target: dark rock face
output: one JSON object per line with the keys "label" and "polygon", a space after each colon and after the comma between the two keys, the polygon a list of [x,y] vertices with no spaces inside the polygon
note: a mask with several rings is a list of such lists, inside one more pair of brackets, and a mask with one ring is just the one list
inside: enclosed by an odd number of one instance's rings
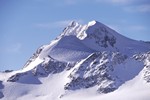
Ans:
{"label": "dark rock face", "polygon": [[37,49],[36,53],[33,54],[30,58],[25,64],[24,67],[28,66],[29,64],[37,58],[42,51],[44,47],[45,46],[41,46],[41,47]]}
{"label": "dark rock face", "polygon": [[145,70],[144,74],[144,78],[146,82],[150,83],[150,52],[149,52],[144,56],[146,56],[145,63],[145,67],[144,72]]}
{"label": "dark rock face", "polygon": [[[88,88],[92,87],[96,85],[99,87],[97,91],[101,93],[107,93],[113,91],[118,88],[118,87],[115,82],[117,81],[113,78],[115,76],[111,76],[109,73],[113,71],[113,65],[110,64],[114,63],[112,64],[117,64],[121,62],[123,62],[128,58],[125,56],[121,56],[121,54],[116,53],[116,56],[112,56],[110,55],[106,52],[100,53],[102,52],[98,52],[93,54],[84,61],[78,68],[74,69],[74,71],[70,74],[69,78],[71,79],[71,82],[66,84],[65,89],[70,90],[75,90],[83,88]],[[110,59],[111,57],[113,60],[111,62],[106,59]]]}
{"label": "dark rock face", "polygon": [[115,36],[114,36],[104,27],[100,27],[102,26],[98,27],[94,29],[93,27],[89,27],[88,31],[87,29],[88,37],[90,39],[96,40],[95,41],[95,43],[102,47],[106,47],[105,48],[109,46],[109,45],[113,47],[114,47],[115,43],[116,43],[116,39]]}
{"label": "dark rock face", "polygon": [[149,83],[150,81],[150,52],[148,52],[146,53],[134,55],[134,57],[136,60],[144,62],[143,75],[144,80]]}
{"label": "dark rock face", "polygon": [[38,76],[42,76],[50,74],[54,74],[59,73],[65,70],[68,70],[74,66],[74,64],[72,63],[61,62],[54,59],[50,57],[49,61],[46,63],[42,63],[36,67],[33,71],[34,75]]}
{"label": "dark rock face", "polygon": [[14,75],[13,75],[6,81],[9,82],[15,82],[19,80],[19,78],[27,74],[27,72],[25,73],[18,73]]}
{"label": "dark rock face", "polygon": [[74,65],[75,64],[70,63],[60,62],[50,57],[49,56],[49,60],[48,62],[44,62],[40,64],[33,69],[27,72],[21,73],[17,73],[11,76],[7,81],[10,82],[18,82],[25,83],[21,81],[20,80],[24,78],[28,80],[27,78],[29,77],[29,78],[33,77],[33,79],[31,79],[36,81],[34,82],[30,82],[34,84],[34,83],[37,84],[41,82],[38,82],[37,76],[38,77],[45,77],[50,74],[54,74],[62,72],[62,71],[71,69]]}
{"label": "dark rock face", "polygon": [[2,81],[0,81],[0,99],[4,97],[3,92],[2,94],[1,89],[5,88],[4,87],[4,84],[3,86]]}
{"label": "dark rock face", "polygon": [[3,72],[8,73],[14,71],[12,70],[6,70]]}
{"label": "dark rock face", "polygon": [[16,74],[11,76],[7,81],[8,82],[16,82],[26,84],[41,84],[41,81],[37,78],[39,77],[34,76],[34,74],[30,71],[22,73],[16,73]]}
{"label": "dark rock face", "polygon": [[150,67],[149,65],[144,74],[144,78],[146,82],[150,82]]}
{"label": "dark rock face", "polygon": [[0,94],[0,99],[4,97],[3,93],[1,91]]}

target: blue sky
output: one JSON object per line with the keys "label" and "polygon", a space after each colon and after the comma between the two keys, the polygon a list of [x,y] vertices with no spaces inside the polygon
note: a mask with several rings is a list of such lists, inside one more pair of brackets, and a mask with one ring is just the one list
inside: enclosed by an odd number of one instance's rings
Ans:
{"label": "blue sky", "polygon": [[11,69],[16,70],[22,68],[25,63],[29,58],[35,52],[37,48],[44,44],[47,44],[53,39],[60,34],[65,27],[70,21],[74,20],[82,24],[85,24],[92,20],[96,20],[105,24],[109,26],[117,31],[122,34],[128,37],[133,39],[146,41],[150,41],[150,0],[0,0],[0,70]]}

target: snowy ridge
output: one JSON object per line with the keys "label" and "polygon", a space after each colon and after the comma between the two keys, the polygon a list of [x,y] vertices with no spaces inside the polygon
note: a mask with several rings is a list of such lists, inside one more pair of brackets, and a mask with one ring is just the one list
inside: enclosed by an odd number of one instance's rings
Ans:
{"label": "snowy ridge", "polygon": [[[23,100],[27,99],[34,100],[82,100],[98,100],[102,99],[106,100],[110,100],[115,97],[118,100],[134,100],[132,99],[141,100],[149,100],[150,98],[150,59],[150,44],[145,42],[133,40],[123,36],[105,25],[97,21],[92,21],[85,25],[81,25],[73,20],[63,31],[58,37],[49,44],[41,46],[26,63],[22,69],[17,71],[3,72],[0,73],[0,98],[3,100]],[[133,93],[133,95],[126,95],[126,93]]]}

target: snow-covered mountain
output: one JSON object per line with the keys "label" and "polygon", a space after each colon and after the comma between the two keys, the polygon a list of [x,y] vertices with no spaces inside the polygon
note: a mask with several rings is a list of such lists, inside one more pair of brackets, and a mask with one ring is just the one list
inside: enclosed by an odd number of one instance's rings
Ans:
{"label": "snow-covered mountain", "polygon": [[72,21],[63,31],[58,37],[49,44],[41,46],[26,63],[24,67],[20,70],[16,71],[8,71],[0,73],[0,98],[3,100],[23,100],[27,99],[30,100],[98,100],[102,99],[105,100],[112,100],[113,97],[116,100],[149,100],[150,98],[150,43],[146,42],[133,40],[123,36],[100,22],[94,21],[89,22],[87,25],[80,25],[79,23]]}

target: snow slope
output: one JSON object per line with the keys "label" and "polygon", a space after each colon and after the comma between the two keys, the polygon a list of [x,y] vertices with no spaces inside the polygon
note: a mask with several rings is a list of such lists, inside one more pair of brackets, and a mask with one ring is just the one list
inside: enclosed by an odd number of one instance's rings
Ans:
{"label": "snow slope", "polygon": [[41,46],[26,63],[24,67],[20,70],[16,71],[8,71],[0,73],[0,98],[3,100],[61,100],[112,100],[113,97],[116,100],[149,100],[150,98],[150,44],[142,41],[133,40],[123,36],[105,25],[99,22],[95,21],[91,21],[86,25],[81,25],[77,22],[73,22],[67,27],[63,31],[58,37],[49,44]]}
{"label": "snow slope", "polygon": [[[127,81],[119,87],[116,91],[105,94],[100,94],[96,91],[99,86],[97,85],[93,86],[95,87],[79,89],[74,91],[75,90],[72,90],[68,91],[64,89],[64,87],[66,84],[66,83],[70,82],[70,78],[68,77],[73,70],[74,72],[74,69],[79,68],[87,59],[87,58],[75,65],[75,66],[73,69],[64,71],[60,73],[54,74],[49,74],[48,76],[40,77],[36,76],[29,74],[28,73],[26,77],[21,77],[21,79],[19,81],[15,82],[9,82],[3,81],[4,87],[2,90],[2,92],[4,95],[5,96],[1,99],[4,100],[23,100],[27,99],[34,100],[71,100],[97,100],[101,99],[106,100],[112,100],[112,98],[115,98],[115,100],[134,100],[132,99],[141,100],[149,100],[150,96],[149,94],[150,92],[150,84],[146,81],[143,78],[145,73],[146,67],[140,71],[136,77],[129,81]],[[125,78],[122,74],[124,74],[127,72],[122,73],[120,73],[114,72],[122,76],[123,78],[121,79],[128,79],[128,77]],[[126,68],[128,66],[127,65],[133,62],[131,61],[127,64],[119,67],[121,67]],[[128,68],[125,70],[123,71],[135,72],[134,70],[126,70],[129,69],[131,68]],[[150,66],[149,62],[148,64],[147,61],[147,59],[144,61],[147,65],[144,66]],[[35,83],[35,79],[38,77],[39,83]],[[135,67],[141,67],[140,64],[141,66],[140,62],[139,64],[135,64],[138,66],[132,66]],[[136,73],[129,73],[133,75],[126,75],[131,77]],[[116,70],[121,70],[117,68]],[[133,64],[135,63],[134,61]],[[127,66],[124,67],[122,66]],[[21,82],[24,81],[26,82]]]}

